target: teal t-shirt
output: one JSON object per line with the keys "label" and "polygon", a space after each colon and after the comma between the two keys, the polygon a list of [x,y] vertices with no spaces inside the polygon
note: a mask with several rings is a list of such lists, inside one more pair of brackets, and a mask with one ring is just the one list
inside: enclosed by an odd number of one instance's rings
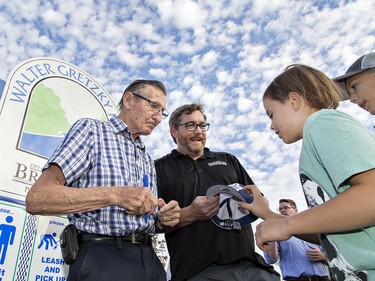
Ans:
{"label": "teal t-shirt", "polygon": [[[372,133],[351,116],[337,110],[325,109],[312,114],[306,121],[303,132],[303,142],[300,160],[300,178],[307,203],[310,208],[323,203],[349,188],[348,179],[354,175],[375,168],[375,139]],[[375,225],[353,231],[334,234],[321,234],[321,240],[332,272],[338,280],[375,280]],[[351,202],[350,204],[361,204],[361,202]]]}

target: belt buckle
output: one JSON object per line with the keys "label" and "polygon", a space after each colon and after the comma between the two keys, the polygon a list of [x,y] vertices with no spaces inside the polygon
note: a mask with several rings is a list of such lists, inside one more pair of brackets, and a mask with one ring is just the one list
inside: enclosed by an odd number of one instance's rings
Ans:
{"label": "belt buckle", "polygon": [[131,235],[131,243],[134,244],[140,244],[141,242],[136,241],[136,235],[134,231]]}

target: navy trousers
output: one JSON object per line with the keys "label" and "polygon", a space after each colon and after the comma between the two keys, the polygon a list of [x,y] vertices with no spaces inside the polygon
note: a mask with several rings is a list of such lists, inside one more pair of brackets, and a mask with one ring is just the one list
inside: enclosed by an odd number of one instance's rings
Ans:
{"label": "navy trousers", "polygon": [[67,281],[130,281],[166,281],[166,273],[150,242],[146,244],[133,244],[130,242],[122,241],[120,247],[117,245],[115,240],[104,240],[102,241],[92,241],[80,244],[78,259],[70,265],[68,278]]}

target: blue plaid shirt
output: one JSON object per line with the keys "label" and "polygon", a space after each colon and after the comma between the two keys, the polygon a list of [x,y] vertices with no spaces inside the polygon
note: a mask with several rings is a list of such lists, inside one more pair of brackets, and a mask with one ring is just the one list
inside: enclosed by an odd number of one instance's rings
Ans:
{"label": "blue plaid shirt", "polygon": [[[85,118],[78,120],[71,128],[62,142],[57,148],[47,163],[46,168],[52,163],[58,164],[62,170],[67,181],[67,186],[74,188],[87,188],[99,186],[143,186],[143,175],[149,175],[149,187],[157,198],[156,177],[154,163],[147,151],[141,138],[133,140],[130,130],[120,118],[116,117],[107,122]],[[144,215],[130,215],[125,213],[125,209],[115,206],[108,206],[98,210],[68,215],[69,220],[80,230],[92,233],[111,235],[127,235],[133,232],[143,232],[151,235],[155,234],[154,215],[146,220]]]}

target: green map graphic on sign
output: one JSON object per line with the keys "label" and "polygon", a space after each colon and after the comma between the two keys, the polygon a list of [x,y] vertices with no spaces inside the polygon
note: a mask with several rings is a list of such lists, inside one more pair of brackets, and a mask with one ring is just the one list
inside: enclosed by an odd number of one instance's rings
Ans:
{"label": "green map graphic on sign", "polygon": [[81,85],[72,80],[56,77],[41,80],[34,88],[30,96],[18,147],[20,149],[37,155],[46,158],[50,156],[74,122],[83,117],[92,118],[102,120],[108,120],[108,117],[104,109],[94,95],[88,95],[93,98],[87,99],[89,90]]}

